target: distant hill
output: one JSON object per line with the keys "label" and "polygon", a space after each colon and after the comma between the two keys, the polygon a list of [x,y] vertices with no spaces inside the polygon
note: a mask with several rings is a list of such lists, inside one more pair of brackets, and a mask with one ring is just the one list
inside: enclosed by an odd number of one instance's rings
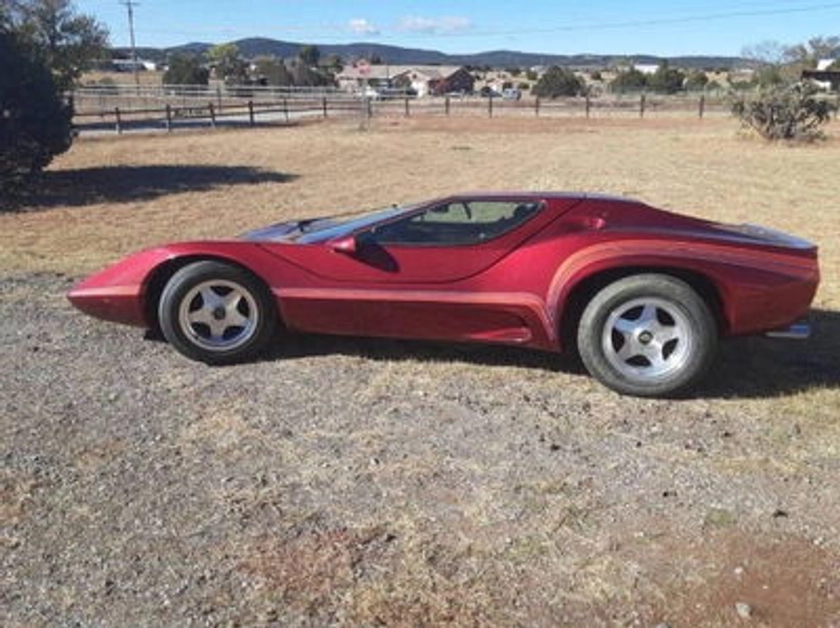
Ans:
{"label": "distant hill", "polygon": [[[688,68],[730,68],[744,62],[740,57],[708,56],[660,57],[646,54],[610,55],[589,54],[561,55],[530,53],[506,50],[489,51],[472,54],[448,54],[433,50],[417,49],[373,43],[354,43],[350,44],[316,44],[323,56],[334,54],[339,56],[347,63],[359,58],[377,56],[385,63],[400,65],[422,64],[487,66],[496,68],[511,67],[527,68],[535,66],[558,65],[582,69],[607,67],[619,61],[641,64],[657,64],[667,60],[671,65]],[[294,57],[304,44],[264,38],[247,38],[234,41],[243,57],[272,56],[283,58]],[[209,43],[193,42],[170,48],[138,48],[138,57],[162,63],[170,53],[202,54],[214,45]],[[128,48],[116,48],[113,52],[119,56],[131,56]]]}

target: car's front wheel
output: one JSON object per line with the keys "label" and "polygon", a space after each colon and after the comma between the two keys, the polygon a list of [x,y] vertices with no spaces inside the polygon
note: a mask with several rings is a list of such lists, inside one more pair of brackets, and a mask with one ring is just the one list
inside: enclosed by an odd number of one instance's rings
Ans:
{"label": "car's front wheel", "polygon": [[646,397],[678,395],[687,391],[704,375],[714,358],[718,339],[716,322],[706,302],[684,281],[667,275],[643,274],[624,278],[606,286],[594,296],[583,311],[578,328],[578,348],[582,361],[590,373],[605,385],[621,393]]}
{"label": "car's front wheel", "polygon": [[200,261],[181,268],[171,278],[164,289],[159,302],[158,312],[161,330],[169,343],[187,357],[211,364],[228,364],[250,359],[266,348],[276,329],[278,321],[274,304],[268,290],[253,276],[242,268],[217,261]]}

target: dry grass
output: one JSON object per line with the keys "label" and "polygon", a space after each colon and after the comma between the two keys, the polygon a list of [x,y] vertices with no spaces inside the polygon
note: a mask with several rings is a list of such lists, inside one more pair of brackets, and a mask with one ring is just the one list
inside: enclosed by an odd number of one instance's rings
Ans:
{"label": "dry grass", "polygon": [[[733,121],[529,119],[378,119],[366,131],[350,120],[286,128],[82,139],[50,168],[40,197],[20,212],[0,215],[0,267],[7,272],[55,271],[79,276],[134,250],[164,241],[228,236],[275,221],[379,206],[472,189],[568,189],[630,195],[660,206],[714,219],[763,223],[819,242],[824,279],[816,303],[826,329],[811,348],[733,352],[716,378],[718,394],[681,405],[625,400],[606,394],[587,378],[568,377],[565,382],[598,406],[584,425],[564,423],[555,409],[556,373],[507,360],[490,369],[470,368],[470,359],[417,358],[421,364],[383,351],[373,377],[354,386],[346,398],[365,407],[389,395],[396,417],[408,406],[422,413],[427,393],[453,381],[493,389],[493,377],[527,379],[533,413],[521,416],[544,432],[544,444],[622,436],[628,411],[637,413],[636,431],[645,435],[648,457],[676,473],[698,466],[733,478],[799,478],[838,455],[840,312],[840,211],[835,184],[840,178],[840,123],[834,123],[827,142],[812,146],[773,146],[737,137]],[[839,590],[826,597],[810,574],[832,573],[838,557],[800,538],[767,546],[739,524],[730,504],[702,504],[704,538],[692,539],[679,526],[697,511],[677,508],[672,518],[624,523],[617,505],[602,504],[586,491],[589,471],[522,484],[512,489],[522,510],[508,518],[496,469],[471,469],[468,457],[444,457],[438,444],[418,437],[408,456],[391,459],[382,451],[398,421],[370,421],[361,430],[304,434],[296,446],[279,437],[261,444],[290,465],[303,488],[338,484],[350,494],[355,478],[332,472],[328,443],[341,442],[371,464],[357,470],[358,477],[388,488],[407,505],[387,521],[368,519],[362,510],[343,512],[346,528],[321,525],[306,512],[283,511],[284,495],[272,486],[221,486],[214,496],[221,506],[283,523],[281,532],[268,527],[264,536],[226,539],[219,550],[236,561],[236,571],[255,583],[252,623],[274,621],[278,604],[314,621],[408,625],[451,622],[459,624],[650,623],[661,617],[685,619],[685,625],[727,625],[737,599],[759,599],[768,625],[787,625],[795,603],[811,619],[836,617]],[[215,457],[240,457],[263,440],[234,401],[217,412],[203,412],[180,433],[179,446]],[[23,478],[6,478],[3,492],[12,506],[0,515],[18,518],[32,489]],[[655,444],[659,420],[685,427],[691,438]],[[95,469],[120,446],[105,440],[79,464]],[[726,432],[741,420],[751,428],[741,446],[728,445]],[[727,395],[727,376],[755,383],[740,387],[746,394]],[[710,453],[701,434],[723,433]],[[416,513],[444,512],[451,518],[434,522]],[[439,469],[462,481],[456,486],[442,483]],[[822,503],[831,514],[837,499],[829,490]],[[492,443],[502,461],[508,443]],[[766,380],[793,382],[776,391]],[[626,528],[623,544],[608,536]],[[171,380],[168,387],[189,387],[188,381]],[[605,460],[604,471],[623,461]],[[747,564],[744,577],[732,575]]]}
{"label": "dry grass", "polygon": [[788,148],[737,138],[732,121],[616,120],[580,120],[378,119],[368,131],[349,121],[285,128],[158,136],[82,139],[52,166],[44,183],[43,196],[28,212],[0,216],[0,263],[4,268],[87,272],[134,249],[168,240],[226,236],[279,219],[373,207],[471,189],[552,189],[587,190],[634,196],[657,205],[716,219],[760,222],[819,241],[826,280],[817,301],[821,307],[837,307],[840,291],[833,283],[840,261],[840,220],[836,208],[836,182],[840,173],[840,141],[833,139],[820,145]]}

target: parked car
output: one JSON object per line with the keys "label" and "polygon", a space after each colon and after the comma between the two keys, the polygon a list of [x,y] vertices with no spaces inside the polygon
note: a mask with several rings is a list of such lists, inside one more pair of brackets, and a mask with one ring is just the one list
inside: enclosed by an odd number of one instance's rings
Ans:
{"label": "parked car", "polygon": [[763,227],[721,224],[667,212],[635,201],[595,195],[527,192],[461,195],[354,215],[283,222],[228,241],[203,241],[168,244],[137,253],[82,281],[68,293],[69,300],[83,312],[107,320],[160,330],[173,347],[190,358],[215,365],[250,359],[268,347],[277,333],[305,332],[505,344],[553,352],[577,351],[591,374],[617,392],[643,396],[677,395],[691,389],[711,366],[719,338],[762,333],[804,338],[810,331],[804,319],[819,283],[817,248],[810,242]]}

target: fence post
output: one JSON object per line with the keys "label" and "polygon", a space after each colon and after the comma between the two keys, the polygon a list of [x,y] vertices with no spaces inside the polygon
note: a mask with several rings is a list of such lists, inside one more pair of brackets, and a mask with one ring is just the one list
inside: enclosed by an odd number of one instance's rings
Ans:
{"label": "fence post", "polygon": [[325,120],[328,116],[328,108],[327,99],[325,95],[323,98],[322,96],[322,106],[323,116]]}
{"label": "fence post", "polygon": [[211,102],[209,102],[208,105],[211,124],[211,128],[216,128],[216,120],[214,104]]}
{"label": "fence post", "polygon": [[369,121],[372,117],[373,113],[372,98],[370,97],[365,98],[366,104],[365,110],[366,112],[366,117]]}
{"label": "fence post", "polygon": [[447,96],[445,96],[445,115],[448,117],[450,114],[450,98],[447,94]]}
{"label": "fence post", "polygon": [[286,123],[290,122],[289,121],[289,116],[288,99],[284,97],[283,102],[283,110]]}
{"label": "fence post", "polygon": [[216,91],[217,101],[219,110],[221,111],[222,107],[222,98],[221,87],[217,85]]}
{"label": "fence post", "polygon": [[254,111],[253,100],[249,100],[248,102],[249,122],[251,127],[255,126],[255,118]]}
{"label": "fence post", "polygon": [[535,102],[535,116],[539,117],[540,113],[541,101],[539,96],[537,96]]}
{"label": "fence post", "polygon": [[639,111],[640,115],[640,118],[643,118],[645,113],[646,105],[646,94],[642,93],[640,99],[640,107]]}
{"label": "fence post", "polygon": [[701,95],[699,101],[699,109],[698,113],[700,119],[703,119],[704,115],[705,107],[705,95]]}
{"label": "fence post", "polygon": [[409,99],[406,95],[404,102],[404,113],[405,117],[410,117],[410,110]]}
{"label": "fence post", "polygon": [[590,118],[591,104],[591,98],[588,92],[585,96],[585,115],[588,120]]}
{"label": "fence post", "polygon": [[491,93],[488,98],[488,114],[491,119],[493,116],[493,97]]}
{"label": "fence post", "polygon": [[166,119],[166,128],[167,132],[172,132],[172,116],[171,105],[167,103],[165,107]]}
{"label": "fence post", "polygon": [[116,132],[120,135],[122,132],[122,126],[121,115],[119,107],[115,107],[115,120]]}

